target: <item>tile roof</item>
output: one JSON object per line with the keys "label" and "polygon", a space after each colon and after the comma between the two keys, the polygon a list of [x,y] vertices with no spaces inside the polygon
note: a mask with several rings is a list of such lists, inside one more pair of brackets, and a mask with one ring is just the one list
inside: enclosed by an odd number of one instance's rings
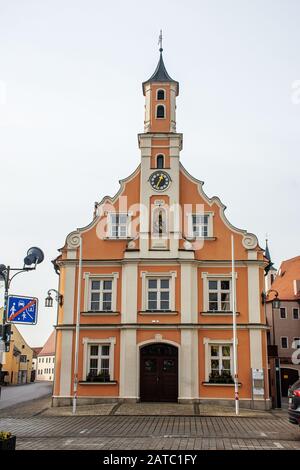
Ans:
{"label": "tile roof", "polygon": [[153,82],[171,82],[175,83],[177,87],[177,91],[176,93],[178,96],[179,88],[179,83],[171,78],[168,73],[165,66],[163,59],[162,53],[162,49],[160,49],[160,55],[158,64],[154,72],[150,78],[142,84],[143,86],[143,92],[145,96],[145,84]]}
{"label": "tile roof", "polygon": [[[300,286],[300,256],[284,261],[281,264],[276,277],[274,281],[270,287],[278,292],[278,298],[281,300],[300,300],[300,290],[295,296],[294,287],[294,282],[295,280],[299,282],[299,288]],[[269,300],[273,300],[275,294],[271,292],[269,296]]]}
{"label": "tile roof", "polygon": [[56,331],[54,330],[46,342],[42,349],[38,355],[39,356],[47,356],[54,355],[55,353],[55,341]]}
{"label": "tile roof", "polygon": [[34,358],[38,356],[38,354],[42,351],[43,347],[34,347],[30,348],[33,350],[33,356]]}

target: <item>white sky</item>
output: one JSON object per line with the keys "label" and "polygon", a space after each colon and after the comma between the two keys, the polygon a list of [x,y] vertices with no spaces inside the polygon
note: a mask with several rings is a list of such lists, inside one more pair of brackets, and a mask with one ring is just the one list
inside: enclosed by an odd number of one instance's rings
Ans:
{"label": "white sky", "polygon": [[[22,274],[13,281],[10,293],[36,296],[40,298],[39,325],[19,328],[31,346],[40,346],[46,340],[56,319],[56,309],[44,309],[44,298],[49,288],[56,288],[58,279],[50,262],[57,254],[69,232],[91,222],[94,201],[118,191],[118,180],[129,175],[140,162],[136,133],[143,131],[144,104],[141,83],[153,73],[158,60],[157,43],[160,27],[164,35],[164,59],[169,74],[180,83],[180,95],[177,101],[177,130],[185,135],[181,161],[190,173],[204,181],[207,196],[218,195],[227,207],[226,215],[234,225],[257,234],[262,246],[268,232],[271,253],[276,263],[299,254],[299,217],[297,209],[299,200],[300,99],[293,99],[293,84],[300,79],[299,42],[300,1],[295,0],[154,0],[149,3],[134,0],[105,2],[98,0],[0,0],[0,94],[1,226],[0,263],[21,266],[26,249],[35,244],[45,250],[46,260],[34,273]],[[0,293],[2,303],[3,287]]]}

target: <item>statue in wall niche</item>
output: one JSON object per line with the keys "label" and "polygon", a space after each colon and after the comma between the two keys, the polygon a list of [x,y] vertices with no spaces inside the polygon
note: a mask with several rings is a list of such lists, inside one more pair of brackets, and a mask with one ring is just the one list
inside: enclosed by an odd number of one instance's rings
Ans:
{"label": "statue in wall niche", "polygon": [[154,233],[160,236],[161,235],[166,234],[166,213],[165,209],[159,208],[155,210],[153,216],[153,233]]}

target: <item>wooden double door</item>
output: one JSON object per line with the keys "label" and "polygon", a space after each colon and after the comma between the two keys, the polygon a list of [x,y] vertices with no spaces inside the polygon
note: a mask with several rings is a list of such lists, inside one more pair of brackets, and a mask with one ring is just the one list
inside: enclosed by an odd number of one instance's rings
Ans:
{"label": "wooden double door", "polygon": [[140,353],[140,399],[144,402],[177,402],[178,398],[178,349],[174,346],[163,343],[155,343],[141,348]]}

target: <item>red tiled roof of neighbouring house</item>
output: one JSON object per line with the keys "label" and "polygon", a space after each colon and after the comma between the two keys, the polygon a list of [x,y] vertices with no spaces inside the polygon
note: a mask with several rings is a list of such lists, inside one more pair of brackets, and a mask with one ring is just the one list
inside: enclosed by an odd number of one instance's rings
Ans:
{"label": "red tiled roof of neighbouring house", "polygon": [[55,337],[56,331],[54,330],[51,334],[38,356],[47,356],[54,355],[55,353]]}
{"label": "red tiled roof of neighbouring house", "polygon": [[33,358],[36,358],[41,351],[42,351],[43,347],[33,347],[31,348],[33,351]]}
{"label": "red tiled roof of neighbouring house", "polygon": [[[300,256],[296,257],[282,262],[277,275],[274,281],[271,286],[271,289],[278,292],[278,298],[281,300],[300,300]],[[270,292],[268,300],[273,300],[275,293]],[[293,281],[298,281],[295,287],[295,282]]]}

